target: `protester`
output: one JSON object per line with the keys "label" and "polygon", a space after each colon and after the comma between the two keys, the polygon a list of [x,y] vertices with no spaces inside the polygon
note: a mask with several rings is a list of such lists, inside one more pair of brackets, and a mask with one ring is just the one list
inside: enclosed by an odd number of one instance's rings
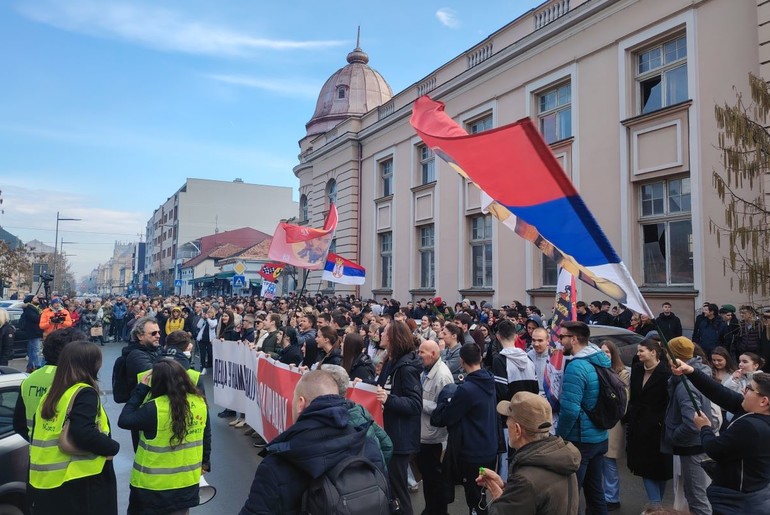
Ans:
{"label": "protester", "polygon": [[341,365],[342,361],[342,354],[340,348],[339,337],[336,330],[330,326],[324,326],[318,329],[316,337],[316,346],[320,353],[316,362],[310,368],[315,369],[324,364],[328,364]]}
{"label": "protester", "polygon": [[551,406],[542,396],[523,391],[515,394],[510,401],[502,401],[497,404],[497,412],[506,418],[510,447],[516,450],[515,458],[512,463],[508,481],[504,482],[493,470],[481,469],[475,483],[486,489],[490,515],[516,515],[525,513],[539,515],[577,515],[580,498],[576,474],[581,462],[581,455],[575,446],[559,437],[550,435],[553,425]]}
{"label": "protester", "polygon": [[[77,341],[66,344],[61,351],[51,387],[42,399],[35,414],[31,434],[28,494],[32,513],[39,515],[83,514],[88,515],[114,515],[118,514],[116,480],[112,459],[120,449],[119,443],[110,437],[110,424],[99,398],[98,373],[102,363],[101,349],[87,341]],[[68,440],[79,450],[88,454],[82,456],[65,453],[60,447],[65,421],[68,421]]]}
{"label": "protester", "polygon": [[[625,455],[625,428],[621,420],[608,433],[608,450],[604,458],[603,467],[605,499],[607,504],[608,511],[613,511],[620,508],[620,479],[617,466],[617,460]],[[617,346],[610,340],[602,342],[601,349],[610,359],[612,369],[626,386],[627,392],[630,384],[630,373],[623,364]]]}
{"label": "protester", "polygon": [[58,296],[51,299],[49,306],[42,311],[40,318],[39,327],[43,332],[43,338],[46,338],[52,332],[56,330],[71,327],[73,324],[70,314],[63,306],[61,299]]}
{"label": "protester", "polygon": [[200,372],[204,376],[212,366],[212,343],[216,338],[216,330],[218,322],[215,309],[210,308],[207,310],[203,311],[196,325],[197,331],[196,341],[197,341],[200,354]]}
{"label": "protester", "polygon": [[461,347],[461,342],[464,341],[463,331],[461,327],[451,322],[445,323],[441,333],[441,337],[445,345],[445,349],[442,355],[442,359],[449,369],[452,374],[456,384],[462,383],[463,378],[463,374],[459,355]]}
{"label": "protester", "polygon": [[[173,359],[165,358],[155,363],[150,374],[145,375],[122,410],[118,423],[121,428],[141,432],[139,447],[136,453],[130,479],[130,491],[128,513],[137,515],[186,514],[190,508],[198,505],[200,473],[210,471],[211,436],[207,409],[205,400],[182,366]],[[148,393],[151,397],[145,402]]]}
{"label": "protester", "polygon": [[30,373],[44,365],[43,364],[40,355],[43,332],[40,327],[40,320],[42,312],[38,295],[27,295],[24,299],[24,305],[22,314],[19,321],[19,328],[24,330],[28,338],[27,353],[27,361],[26,372]]}
{"label": "protester", "polygon": [[342,351],[342,360],[341,364],[348,373],[351,379],[359,379],[367,383],[374,383],[375,373],[375,368],[368,354],[364,350],[364,340],[362,336],[356,333],[349,333],[344,336]]}

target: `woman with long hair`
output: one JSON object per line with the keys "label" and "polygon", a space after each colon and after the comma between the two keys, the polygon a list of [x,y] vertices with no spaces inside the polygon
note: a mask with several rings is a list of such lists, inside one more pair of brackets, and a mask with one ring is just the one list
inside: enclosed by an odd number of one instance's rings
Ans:
{"label": "woman with long hair", "polygon": [[642,477],[647,496],[651,505],[660,505],[663,499],[667,481],[673,478],[673,455],[660,452],[661,435],[669,398],[668,389],[668,382],[671,372],[665,359],[661,359],[662,351],[658,340],[654,338],[647,338],[638,345],[637,355],[640,360],[631,368],[629,404],[624,419],[626,423],[626,451],[628,468],[634,475]]}
{"label": "woman with long hair", "polygon": [[387,350],[388,354],[377,382],[378,386],[377,397],[383,406],[384,428],[393,443],[393,455],[388,466],[388,473],[393,497],[398,500],[402,515],[409,515],[413,513],[408,486],[407,471],[411,457],[420,450],[420,436],[422,404],[422,385],[420,379],[422,367],[416,352],[414,337],[406,324],[402,322],[392,321],[385,328],[382,334],[381,346]]}
{"label": "woman with long hair", "polygon": [[319,328],[315,339],[317,347],[321,352],[318,360],[311,368],[314,370],[324,364],[342,365],[342,355],[338,335],[335,329],[329,325]]}
{"label": "woman with long hair", "polygon": [[724,385],[726,385],[728,381],[731,381],[733,373],[737,370],[737,366],[733,358],[725,347],[721,346],[717,346],[711,353],[711,361],[713,368],[713,378],[717,381]]}
{"label": "woman with long hair", "polygon": [[[118,513],[117,504],[116,479],[111,458],[119,452],[120,444],[110,437],[110,424],[99,398],[98,372],[103,361],[100,347],[86,341],[75,341],[68,344],[61,350],[52,384],[38,406],[31,431],[29,485],[28,493],[32,512],[36,515],[75,513],[87,515],[113,515]],[[66,454],[57,443],[63,435],[65,420],[68,424],[68,439],[83,455]]]}
{"label": "woman with long hair", "polygon": [[342,348],[342,366],[348,373],[351,380],[358,378],[367,383],[373,383],[375,375],[375,368],[370,357],[364,350],[364,340],[359,333],[349,333],[345,335]]}
{"label": "woman with long hair", "polygon": [[225,310],[222,314],[219,320],[217,330],[217,338],[222,340],[233,341],[239,340],[239,334],[236,330],[234,313],[230,310]]}
{"label": "woman with long hair", "polygon": [[[625,430],[621,421],[608,431],[608,450],[605,455],[603,464],[604,478],[604,495],[608,508],[618,508],[620,504],[620,480],[617,467],[617,460],[623,456],[625,451]],[[601,349],[610,359],[612,369],[625,384],[628,392],[631,375],[623,363],[617,346],[610,339],[601,343]]]}
{"label": "woman with long hair", "polygon": [[[130,477],[129,514],[154,515],[166,514],[181,515],[199,503],[199,484],[201,473],[210,470],[209,461],[211,441],[207,407],[205,400],[184,369],[179,363],[169,358],[162,358],[154,364],[151,374],[146,375],[133,391],[120,416],[118,424],[123,429],[140,431],[140,440]],[[143,403],[149,392],[151,399]]]}

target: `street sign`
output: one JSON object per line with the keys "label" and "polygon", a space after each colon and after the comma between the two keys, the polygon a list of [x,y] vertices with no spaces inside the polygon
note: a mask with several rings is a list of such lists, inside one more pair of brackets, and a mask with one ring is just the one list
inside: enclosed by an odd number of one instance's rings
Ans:
{"label": "street sign", "polygon": [[246,284],[246,280],[245,276],[241,275],[234,275],[232,278],[232,282],[233,288],[244,288]]}
{"label": "street sign", "polygon": [[180,288],[182,287],[183,283],[181,279],[176,279],[174,282],[174,286]]}
{"label": "street sign", "polygon": [[243,275],[247,268],[243,261],[239,261],[234,265],[233,269],[237,275]]}
{"label": "street sign", "polygon": [[156,287],[158,288],[162,288],[163,286],[163,282],[161,281],[157,281],[156,283]]}

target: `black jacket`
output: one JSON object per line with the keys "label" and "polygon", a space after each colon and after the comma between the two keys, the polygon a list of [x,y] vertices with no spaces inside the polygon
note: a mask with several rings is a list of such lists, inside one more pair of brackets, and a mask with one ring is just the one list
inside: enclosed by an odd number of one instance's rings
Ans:
{"label": "black jacket", "polygon": [[335,395],[324,395],[314,399],[289,428],[274,439],[267,447],[267,455],[258,466],[249,495],[239,515],[267,515],[278,514],[291,515],[300,513],[302,496],[308,488],[311,478],[317,478],[344,459],[358,454],[363,447],[365,456],[387,476],[386,469],[378,441],[367,435],[368,426],[349,427],[350,417],[345,399]]}
{"label": "black jacket", "polygon": [[368,354],[365,352],[360,354],[352,364],[349,372],[349,376],[351,380],[358,378],[365,382],[370,384],[374,382],[375,374],[375,368],[371,359]]}
{"label": "black jacket", "polygon": [[7,366],[13,358],[14,336],[15,331],[13,326],[9,322],[0,327],[0,365]]}
{"label": "black jacket", "polygon": [[294,345],[290,345],[279,350],[279,362],[286,364],[293,364],[299,366],[302,362],[303,358],[301,350],[298,346]]}
{"label": "black jacket", "polygon": [[43,332],[39,327],[41,312],[38,306],[29,303],[24,305],[23,311],[20,320],[19,325],[29,339],[36,338],[42,338]]}
{"label": "black jacket", "polygon": [[137,374],[151,369],[160,354],[160,347],[148,347],[141,345],[137,342],[131,342],[122,349],[122,354],[126,360],[126,368],[129,385],[133,388],[137,385]]}
{"label": "black jacket", "polygon": [[403,355],[394,363],[389,359],[384,365],[377,383],[390,393],[384,405],[384,428],[393,443],[394,449],[392,454],[403,455],[418,453],[420,449],[420,438],[422,403],[422,385],[420,379],[422,365],[415,351]]}
{"label": "black jacket", "polygon": [[668,340],[673,339],[671,338],[682,336],[683,333],[680,319],[672,313],[668,315],[661,314],[657,317],[656,322],[664,337]]}
{"label": "black jacket", "polygon": [[342,361],[342,356],[341,352],[339,348],[332,348],[328,354],[320,353],[318,361],[318,368],[323,365],[341,365]]}

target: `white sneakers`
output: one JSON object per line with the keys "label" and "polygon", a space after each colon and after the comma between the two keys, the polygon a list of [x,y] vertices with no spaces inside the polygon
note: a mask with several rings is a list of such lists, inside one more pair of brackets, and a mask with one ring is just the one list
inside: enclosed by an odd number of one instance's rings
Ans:
{"label": "white sneakers", "polygon": [[200,374],[202,375],[206,375],[207,374],[207,370],[205,367],[201,369],[201,373]]}
{"label": "white sneakers", "polygon": [[[241,427],[245,424],[245,420],[239,417],[229,422],[229,425],[233,427]],[[242,425],[237,425],[240,424]]]}

